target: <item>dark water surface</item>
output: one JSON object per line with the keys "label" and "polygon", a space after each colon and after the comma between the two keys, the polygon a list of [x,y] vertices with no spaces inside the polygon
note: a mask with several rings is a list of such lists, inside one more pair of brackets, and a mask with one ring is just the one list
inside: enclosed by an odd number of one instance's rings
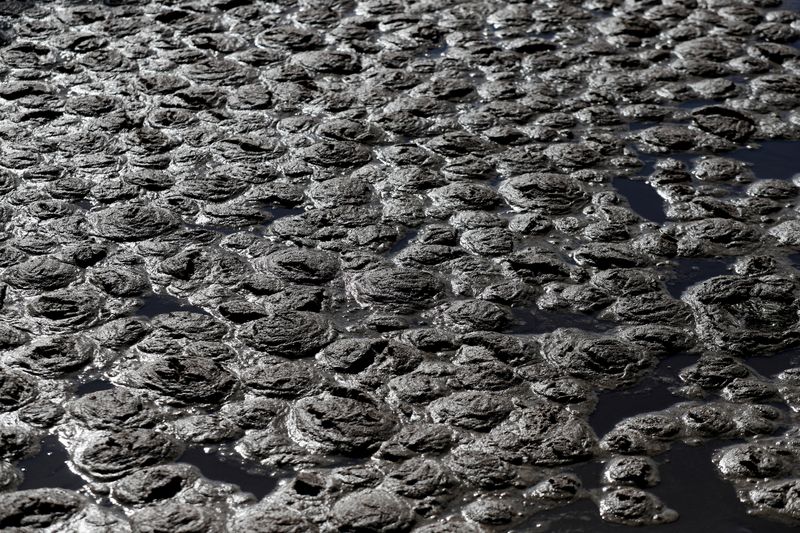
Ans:
{"label": "dark water surface", "polygon": [[644,181],[621,177],[613,179],[613,185],[616,190],[626,198],[634,211],[644,219],[661,224],[667,220],[664,208],[664,201],[654,188]]}
{"label": "dark water surface", "polygon": [[673,266],[668,278],[665,281],[665,285],[668,291],[673,297],[678,298],[690,287],[713,277],[731,274],[735,258],[726,257],[728,258],[680,258],[672,261]]}
{"label": "dark water surface", "polygon": [[745,148],[734,151],[724,156],[746,162],[758,179],[781,179],[788,180],[800,173],[800,141],[784,140],[773,140],[757,143],[754,149]]}
{"label": "dark water surface", "polygon": [[66,450],[55,435],[47,435],[42,439],[40,452],[35,456],[19,462],[17,466],[23,472],[24,478],[20,490],[46,487],[55,487],[76,490],[84,486],[86,482],[68,467],[69,456]]}
{"label": "dark water surface", "polygon": [[250,492],[259,499],[273,491],[278,483],[278,479],[265,473],[264,469],[257,470],[251,465],[246,465],[240,460],[223,456],[213,453],[209,453],[201,448],[190,447],[182,454],[178,461],[196,466],[206,478],[217,481],[234,484],[246,492]]}
{"label": "dark water surface", "polygon": [[[731,441],[712,441],[696,446],[676,442],[669,451],[655,458],[660,465],[661,482],[651,490],[668,506],[680,513],[679,521],[670,524],[640,527],[635,531],[690,533],[787,533],[798,528],[751,515],[744,504],[738,501],[733,485],[720,478],[711,460],[715,450],[735,443]],[[597,408],[589,418],[593,428],[600,438],[620,421],[637,414],[661,410],[686,399],[672,393],[680,384],[678,371],[698,360],[698,355],[682,354],[665,358],[650,376],[632,388],[600,393]],[[790,179],[800,172],[800,141],[767,141],[751,149],[744,148],[722,155],[747,162],[757,179]],[[539,514],[517,531],[545,531],[559,533],[617,532],[629,530],[627,526],[605,523],[598,519],[596,505],[587,501],[581,501],[565,508]],[[677,299],[690,287],[713,277],[732,274],[735,257],[674,259],[664,283],[669,293]],[[615,189],[626,198],[634,211],[645,219],[662,224],[666,222],[663,200],[649,184],[642,180],[619,177],[612,182]],[[786,369],[800,364],[800,350],[792,350],[769,357],[750,357],[744,361],[758,373],[769,378]],[[588,476],[581,475],[584,486],[591,489],[600,487],[600,469],[596,467],[576,468],[580,475],[586,469]],[[652,172],[654,161],[643,158],[647,164],[638,174],[642,176]],[[800,254],[790,254],[787,260],[800,269]],[[800,8],[800,2],[794,1],[792,7]]]}
{"label": "dark water surface", "polygon": [[678,373],[681,369],[692,364],[697,361],[698,356],[694,354],[679,354],[664,358],[655,369],[652,374],[634,386],[626,389],[603,392],[599,394],[599,401],[597,407],[589,420],[593,428],[600,438],[619,422],[637,414],[665,409],[683,399],[672,393],[672,389],[680,385]]}
{"label": "dark water surface", "polygon": [[137,310],[137,314],[147,317],[154,317],[159,315],[177,311],[210,314],[201,307],[193,305],[187,301],[168,294],[153,294],[144,298],[144,304]]}
{"label": "dark water surface", "polygon": [[[650,490],[670,508],[678,512],[681,517],[675,522],[659,525],[638,527],[632,530],[653,533],[786,533],[797,531],[797,527],[769,521],[749,514],[745,506],[736,499],[735,490],[731,484],[719,478],[710,457],[717,447],[732,444],[728,442],[714,442],[698,446],[691,446],[679,443],[674,445],[670,451],[654,459],[660,464],[661,483]],[[538,514],[530,522],[515,530],[519,532],[540,531],[551,533],[617,533],[631,530],[631,526],[622,526],[599,521],[596,505],[590,501],[582,500],[565,508]],[[596,479],[582,479],[585,486],[590,489],[599,487],[599,471]]]}

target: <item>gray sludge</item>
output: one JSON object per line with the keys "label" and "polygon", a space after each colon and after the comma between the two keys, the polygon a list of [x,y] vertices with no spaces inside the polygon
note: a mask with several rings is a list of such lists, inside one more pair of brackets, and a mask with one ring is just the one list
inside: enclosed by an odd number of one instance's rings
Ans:
{"label": "gray sludge", "polygon": [[636,526],[646,531],[787,531],[800,525],[800,166],[800,3],[788,0],[283,0],[17,0],[0,2],[0,525],[2,531],[98,532],[403,532],[617,531]]}

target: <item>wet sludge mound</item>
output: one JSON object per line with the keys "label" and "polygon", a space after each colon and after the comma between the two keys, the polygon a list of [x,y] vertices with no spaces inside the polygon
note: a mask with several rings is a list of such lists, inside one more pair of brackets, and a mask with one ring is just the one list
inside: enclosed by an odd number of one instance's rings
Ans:
{"label": "wet sludge mound", "polygon": [[797,3],[774,0],[587,0],[514,2],[437,0],[343,0],[49,1],[0,2],[0,528],[14,531],[290,532],[617,531],[627,526],[672,531],[789,530],[800,525],[800,277],[800,168],[793,164],[800,142],[800,14]]}

